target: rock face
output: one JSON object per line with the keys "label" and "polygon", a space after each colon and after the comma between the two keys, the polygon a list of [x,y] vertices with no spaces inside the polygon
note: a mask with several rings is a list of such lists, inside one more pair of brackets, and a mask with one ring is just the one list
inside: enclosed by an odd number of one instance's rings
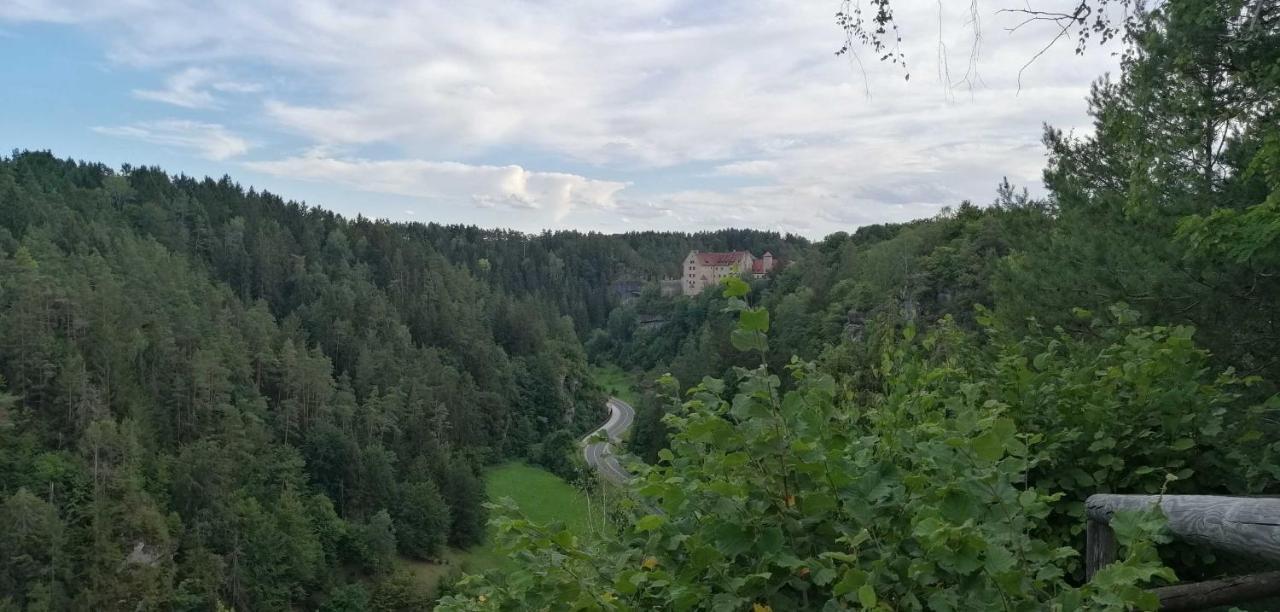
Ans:
{"label": "rock face", "polygon": [[149,546],[144,542],[138,540],[126,559],[126,563],[132,565],[142,565],[150,567],[158,565],[164,557],[164,553],[159,547],[153,546]]}
{"label": "rock face", "polygon": [[850,340],[856,342],[862,340],[865,327],[865,315],[855,309],[851,309],[846,314],[846,322],[844,328],[845,336]]}

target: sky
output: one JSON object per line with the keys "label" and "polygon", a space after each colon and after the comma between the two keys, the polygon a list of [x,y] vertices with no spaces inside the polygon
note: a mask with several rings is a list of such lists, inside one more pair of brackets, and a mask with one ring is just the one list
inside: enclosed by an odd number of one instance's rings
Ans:
{"label": "sky", "polygon": [[[839,0],[436,2],[425,0],[334,2],[327,0],[0,0],[0,148],[52,150],[56,155],[106,163],[156,166],[192,176],[230,176],[237,182],[352,216],[468,224],[524,230],[573,229],[609,232],[753,227],[818,237],[864,225],[929,217],[964,200],[989,203],[1002,177],[1041,195],[1043,125],[1083,133],[1089,131],[1086,100],[1090,84],[1118,64],[1110,48],[1077,55],[1065,40],[1020,71],[1056,33],[1050,23],[1009,31],[1020,20],[998,0],[900,0],[895,4],[910,76],[862,49],[857,57],[835,56],[844,36],[834,22]],[[1076,0],[1042,0],[1035,8],[1052,8]]]}

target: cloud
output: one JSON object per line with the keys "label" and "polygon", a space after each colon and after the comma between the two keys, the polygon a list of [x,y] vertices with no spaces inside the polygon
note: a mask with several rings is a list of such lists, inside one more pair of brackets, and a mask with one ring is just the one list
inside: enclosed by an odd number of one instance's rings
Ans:
{"label": "cloud", "polygon": [[211,109],[220,107],[220,103],[214,92],[242,94],[260,91],[261,87],[255,84],[234,81],[221,78],[218,73],[207,69],[191,67],[171,75],[166,81],[165,89],[153,90],[135,89],[132,94],[137,98],[161,102],[187,108],[198,109]]}
{"label": "cloud", "polygon": [[628,186],[623,182],[595,180],[573,174],[530,171],[517,165],[497,166],[406,159],[396,160],[342,159],[325,157],[295,157],[277,160],[248,162],[244,165],[253,170],[280,177],[340,183],[363,191],[400,195],[428,200],[455,203],[465,202],[483,208],[498,208],[522,211],[546,210],[552,221],[561,222],[574,208],[609,209],[616,207],[615,195]]}
{"label": "cloud", "polygon": [[169,146],[195,150],[199,155],[212,160],[221,161],[244,154],[252,147],[248,141],[232,133],[222,125],[177,119],[138,122],[121,126],[100,126],[92,128],[95,132],[107,135],[132,139],[163,146]]}
{"label": "cloud", "polygon": [[293,105],[277,100],[268,100],[265,105],[267,115],[289,130],[305,135],[323,147],[346,144],[363,144],[391,139],[403,130],[400,126],[388,124],[379,120],[377,116],[363,110],[337,109]]}
{"label": "cloud", "polygon": [[715,174],[721,175],[747,177],[769,176],[776,173],[778,166],[777,162],[766,160],[744,160],[720,165],[715,168]]}
{"label": "cloud", "polygon": [[[935,210],[964,198],[984,201],[1002,176],[1039,190],[1041,124],[1087,129],[1084,98],[1093,79],[1117,64],[1103,48],[1078,58],[1068,43],[1049,50],[1018,80],[1018,71],[1054,34],[1027,28],[1005,35],[1017,16],[997,11],[1015,0],[981,1],[981,20],[969,20],[969,3],[895,0],[912,78],[862,52],[866,72],[832,53],[842,41],[832,1],[749,0],[731,5],[693,0],[609,3],[545,0],[498,10],[486,3],[391,0],[376,3],[137,0],[108,6],[88,0],[18,0],[0,8],[0,19],[74,23],[106,40],[108,57],[120,65],[170,74],[164,87],[135,91],[138,96],[184,107],[217,110],[229,79],[207,67],[218,66],[272,83],[257,112],[247,117],[216,117],[225,124],[281,131],[319,148],[316,154],[261,163],[277,173],[383,192],[430,191],[433,184],[464,185],[445,194],[477,206],[529,211],[588,210],[595,184],[633,185],[608,191],[617,218],[598,216],[597,226],[624,229],[623,218],[647,225],[699,230],[734,223],[797,227],[813,234]],[[976,32],[983,44],[972,89],[960,82]],[[466,171],[432,160],[464,160]],[[624,182],[587,180],[584,175],[620,177]],[[528,172],[529,165],[571,173]],[[1037,8],[1060,0],[1030,0]]]}
{"label": "cloud", "polygon": [[21,22],[26,21],[34,21],[58,23],[74,23],[107,18],[106,12],[92,10],[92,3],[86,2],[62,2],[43,0],[10,0],[0,5],[0,19],[4,19]]}

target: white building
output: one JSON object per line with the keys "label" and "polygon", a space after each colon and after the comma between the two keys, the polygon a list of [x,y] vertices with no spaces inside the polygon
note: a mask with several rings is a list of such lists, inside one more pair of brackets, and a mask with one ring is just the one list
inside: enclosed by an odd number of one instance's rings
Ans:
{"label": "white building", "polygon": [[762,257],[756,258],[748,251],[718,252],[700,252],[695,250],[689,253],[682,265],[681,288],[684,295],[691,296],[700,294],[704,288],[718,286],[726,277],[750,274],[755,278],[762,278],[776,267],[776,260],[770,252],[765,252]]}

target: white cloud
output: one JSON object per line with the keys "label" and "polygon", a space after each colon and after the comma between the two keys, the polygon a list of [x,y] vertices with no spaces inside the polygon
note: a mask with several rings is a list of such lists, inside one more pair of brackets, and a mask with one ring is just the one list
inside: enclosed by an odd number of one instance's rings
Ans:
{"label": "white cloud", "polygon": [[133,90],[134,96],[143,99],[161,102],[192,109],[210,109],[217,108],[221,105],[214,92],[223,93],[244,94],[260,91],[260,86],[252,83],[239,82],[223,78],[218,72],[201,68],[191,67],[171,75],[167,80],[163,89],[155,90],[137,89]]}
{"label": "white cloud", "polygon": [[322,108],[293,105],[277,100],[268,100],[265,105],[267,115],[289,130],[300,133],[319,143],[321,147],[329,148],[336,144],[362,144],[387,140],[404,131],[400,126],[381,121],[369,111]]}
{"label": "white cloud", "polygon": [[719,175],[749,177],[768,176],[775,174],[778,168],[777,162],[766,160],[743,160],[717,166],[714,173]]}
{"label": "white cloud", "polygon": [[[239,74],[268,73],[272,87],[259,116],[238,119],[296,134],[320,153],[262,164],[288,175],[331,162],[333,174],[308,174],[310,180],[336,182],[381,191],[426,188],[427,179],[458,185],[472,179],[491,186],[511,163],[627,178],[669,172],[682,184],[645,185],[641,178],[619,198],[617,214],[641,223],[671,223],[687,229],[742,223],[807,225],[815,233],[937,209],[961,198],[986,199],[1002,175],[1036,188],[1043,160],[1039,144],[1042,121],[1066,128],[1087,126],[1084,99],[1091,80],[1117,64],[1103,49],[1077,58],[1070,43],[1051,48],[1017,83],[1018,70],[1054,33],[1046,30],[1004,33],[1017,17],[996,11],[1024,0],[980,0],[983,51],[973,91],[945,83],[938,49],[949,49],[949,82],[960,78],[973,37],[966,3],[898,0],[895,5],[913,78],[865,53],[868,99],[860,69],[832,53],[842,40],[833,18],[838,1],[747,0],[730,4],[693,0],[593,3],[565,0],[518,2],[499,10],[489,3],[395,0],[367,4],[324,0],[280,3],[135,0],[107,7],[89,0],[19,0],[0,10],[0,18],[81,23],[106,38],[111,59],[139,69],[177,71],[163,88],[136,92],[140,96],[196,109],[218,105],[220,75],[206,75],[191,66],[225,66]],[[477,190],[479,206],[552,206],[551,190],[536,197],[511,196],[520,189]],[[411,160],[468,160],[481,176],[448,169],[449,163]],[[341,173],[350,167],[376,171],[383,178],[359,179]],[[1076,0],[1029,0],[1035,8],[1053,9]],[[752,181],[753,188],[721,187],[728,176]]]}
{"label": "white cloud", "polygon": [[251,148],[250,142],[234,134],[221,125],[186,120],[168,119],[167,120],[147,121],[120,126],[103,126],[93,127],[94,131],[102,134],[132,139],[159,145],[191,149],[211,160],[224,160],[244,154]]}
{"label": "white cloud", "polygon": [[530,171],[516,165],[497,166],[416,160],[339,159],[326,157],[296,157],[277,160],[248,162],[244,165],[253,170],[281,177],[338,183],[364,191],[400,195],[447,203],[467,203],[484,208],[501,208],[522,211],[548,211],[550,221],[560,222],[575,208],[610,209],[616,206],[615,195],[628,185],[622,182],[595,180],[572,174]]}

